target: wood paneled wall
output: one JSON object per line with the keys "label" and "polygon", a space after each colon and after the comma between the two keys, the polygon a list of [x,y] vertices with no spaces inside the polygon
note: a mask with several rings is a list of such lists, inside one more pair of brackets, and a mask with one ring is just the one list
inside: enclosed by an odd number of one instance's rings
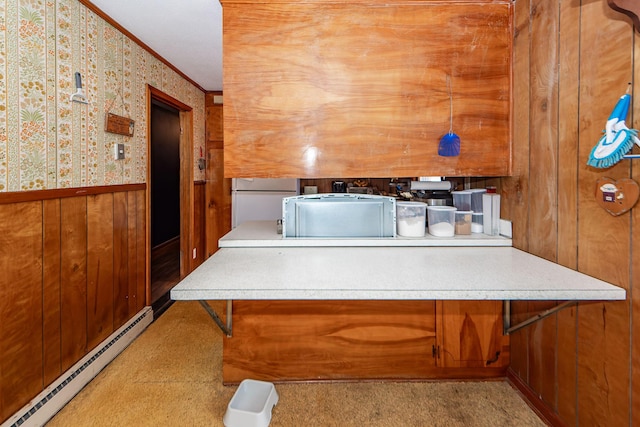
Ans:
{"label": "wood paneled wall", "polygon": [[38,191],[21,193],[6,193],[0,196],[0,315],[0,421],[5,420],[145,306],[146,232],[146,184],[79,189]]}
{"label": "wood paneled wall", "polygon": [[[640,212],[636,209],[615,218],[599,207],[594,196],[597,179],[603,177],[640,179],[638,160],[623,160],[610,169],[597,169],[585,165],[591,150],[601,135],[608,116],[629,82],[640,81],[640,38],[628,17],[609,8],[606,1],[564,2],[557,0],[517,0],[516,5],[514,55],[514,141],[513,176],[499,181],[503,202],[502,216],[513,221],[514,245],[526,251],[617,285],[627,290],[627,301],[579,303],[511,335],[511,374],[529,393],[530,398],[558,424],[588,426],[640,426],[640,321],[640,237],[634,232],[640,225]],[[513,322],[521,320],[555,303],[519,302],[513,304]],[[634,88],[635,101],[628,122],[635,128],[640,127],[640,92]]]}

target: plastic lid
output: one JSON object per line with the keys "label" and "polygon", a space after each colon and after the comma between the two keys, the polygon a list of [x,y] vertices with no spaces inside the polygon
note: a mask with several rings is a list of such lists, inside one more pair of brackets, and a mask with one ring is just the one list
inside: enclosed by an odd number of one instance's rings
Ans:
{"label": "plastic lid", "polygon": [[403,206],[407,207],[409,206],[418,207],[424,205],[426,206],[426,203],[422,202],[412,201],[397,201],[396,204],[398,206]]}
{"label": "plastic lid", "polygon": [[458,209],[456,207],[446,206],[441,206],[437,205],[435,206],[427,206],[427,209],[432,210],[453,211]]}

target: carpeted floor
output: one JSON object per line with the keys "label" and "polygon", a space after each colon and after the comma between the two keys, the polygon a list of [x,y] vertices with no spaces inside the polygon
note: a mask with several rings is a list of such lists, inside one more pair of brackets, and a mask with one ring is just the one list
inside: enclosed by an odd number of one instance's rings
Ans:
{"label": "carpeted floor", "polygon": [[[134,342],[48,423],[48,427],[65,426],[221,426],[226,407],[237,387],[223,386],[221,380],[222,346],[221,332],[198,302],[176,302]],[[503,381],[486,382],[350,383],[275,384],[280,400],[274,408],[270,426],[359,426],[492,426],[545,426],[509,384]],[[221,312],[223,303],[211,302],[212,306]]]}

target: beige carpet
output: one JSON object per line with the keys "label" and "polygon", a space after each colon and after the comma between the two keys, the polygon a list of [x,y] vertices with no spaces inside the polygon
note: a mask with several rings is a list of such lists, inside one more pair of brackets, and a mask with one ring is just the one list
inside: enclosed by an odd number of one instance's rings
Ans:
{"label": "beige carpet", "polygon": [[[237,387],[223,386],[221,380],[222,342],[220,331],[198,302],[176,302],[133,343],[48,423],[49,427],[64,426],[223,426],[222,418]],[[509,384],[503,381],[488,382],[349,383],[275,384],[280,400],[273,410],[271,426],[492,426],[545,426]],[[222,302],[211,302],[214,309],[221,310]]]}

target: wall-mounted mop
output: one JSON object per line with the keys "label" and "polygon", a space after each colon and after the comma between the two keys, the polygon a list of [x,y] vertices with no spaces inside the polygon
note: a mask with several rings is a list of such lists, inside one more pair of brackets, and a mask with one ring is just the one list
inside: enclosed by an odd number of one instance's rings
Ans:
{"label": "wall-mounted mop", "polygon": [[85,104],[88,104],[88,100],[85,95],[82,86],[82,80],[80,72],[76,72],[75,75],[75,79],[76,91],[75,93],[71,95],[70,100],[73,102],[77,102]]}
{"label": "wall-mounted mop", "polygon": [[626,153],[631,149],[634,143],[640,145],[640,141],[637,136],[637,130],[628,128],[625,122],[629,109],[631,101],[631,95],[629,94],[631,86],[629,86],[626,93],[620,98],[610,115],[605,126],[604,134],[600,139],[595,147],[591,151],[587,164],[597,168],[607,168],[612,166],[621,160]]}

